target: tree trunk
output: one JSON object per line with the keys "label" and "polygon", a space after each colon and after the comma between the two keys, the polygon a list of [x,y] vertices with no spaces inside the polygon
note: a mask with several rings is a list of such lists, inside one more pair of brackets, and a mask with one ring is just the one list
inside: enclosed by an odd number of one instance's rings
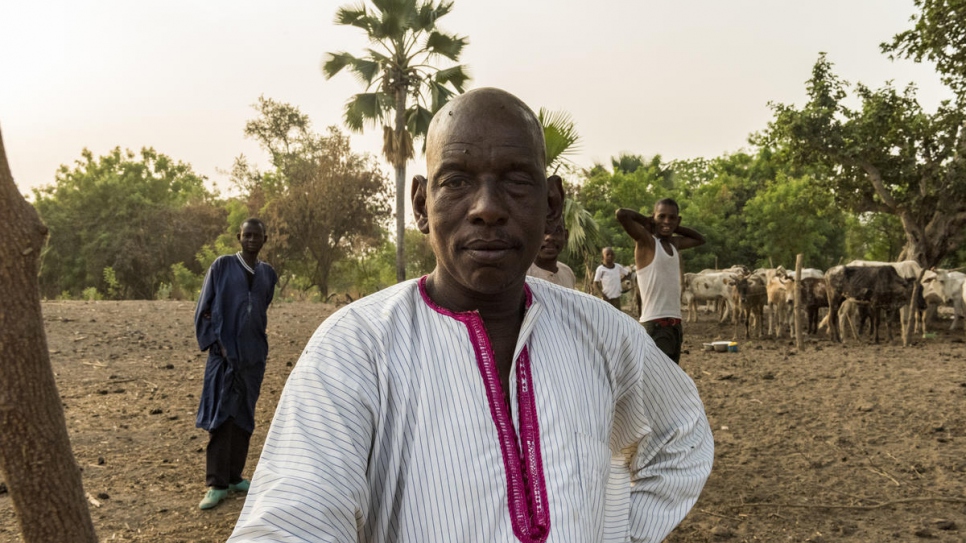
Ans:
{"label": "tree trunk", "polygon": [[958,247],[963,237],[963,228],[966,223],[966,212],[958,210],[952,212],[937,210],[932,215],[924,226],[910,217],[907,213],[900,213],[899,217],[902,222],[906,237],[906,242],[897,260],[916,260],[923,268],[930,268],[938,265],[943,258]]}
{"label": "tree trunk", "polygon": [[33,207],[23,199],[13,181],[0,136],[0,214],[8,231],[0,240],[0,320],[0,459],[0,473],[6,481],[20,526],[24,543],[59,542],[97,542],[83,490],[80,471],[73,457],[61,402],[50,363],[40,302],[38,277],[39,257],[47,232]]}
{"label": "tree trunk", "polygon": [[406,87],[401,85],[396,88],[395,122],[394,131],[396,156],[394,160],[396,200],[396,271],[397,283],[406,280],[406,264],[404,247],[405,233],[405,204],[407,192],[406,187],[406,164],[407,160],[405,133]]}

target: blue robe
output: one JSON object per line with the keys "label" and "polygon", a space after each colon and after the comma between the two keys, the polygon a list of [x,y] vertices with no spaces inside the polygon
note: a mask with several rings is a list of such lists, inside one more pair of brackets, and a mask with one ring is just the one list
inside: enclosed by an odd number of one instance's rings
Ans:
{"label": "blue robe", "polygon": [[[273,298],[277,275],[269,264],[259,261],[255,266],[251,288],[246,276],[250,275],[239,254],[219,257],[211,266],[206,276],[195,314],[196,335],[200,349],[209,351],[204,378],[204,384],[196,421],[197,427],[212,431],[233,416],[236,425],[250,433],[254,430],[254,412],[264,374],[268,348],[266,331],[267,321],[267,309]],[[223,356],[217,344],[220,340],[228,357]],[[210,311],[210,318],[203,316]]]}

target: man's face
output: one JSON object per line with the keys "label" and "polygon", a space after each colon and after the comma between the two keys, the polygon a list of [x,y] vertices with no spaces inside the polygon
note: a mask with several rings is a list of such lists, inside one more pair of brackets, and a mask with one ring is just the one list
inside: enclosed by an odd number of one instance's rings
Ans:
{"label": "man's face", "polygon": [[534,133],[534,122],[524,117],[510,104],[480,94],[454,111],[438,113],[447,116],[434,123],[427,144],[427,180],[413,185],[413,204],[420,230],[429,235],[438,262],[433,281],[468,294],[494,294],[522,284],[542,242],[548,221],[559,216],[561,198],[559,184],[548,192],[543,160],[542,138]]}
{"label": "man's face", "polygon": [[654,207],[653,218],[656,229],[656,235],[660,238],[667,238],[671,237],[681,221],[678,210],[675,206],[667,204],[659,204]]}
{"label": "man's face", "polygon": [[538,253],[538,258],[545,260],[556,260],[566,243],[568,235],[567,231],[562,224],[558,224],[554,228],[551,233],[545,235],[541,246]]}
{"label": "man's face", "polygon": [[615,259],[615,255],[612,249],[606,248],[602,252],[603,263],[608,266],[613,266]]}
{"label": "man's face", "polygon": [[240,232],[237,237],[240,242],[243,252],[256,255],[259,253],[266,240],[265,234],[258,223],[247,222],[242,225]]}

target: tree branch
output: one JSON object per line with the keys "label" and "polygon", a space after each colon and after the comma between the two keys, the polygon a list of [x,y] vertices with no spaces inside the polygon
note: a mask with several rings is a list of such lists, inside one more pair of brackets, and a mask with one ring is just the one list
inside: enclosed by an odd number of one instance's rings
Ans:
{"label": "tree branch", "polygon": [[876,193],[887,207],[893,211],[897,211],[897,205],[894,198],[885,185],[880,172],[875,166],[865,161],[859,161],[857,164],[865,171]]}

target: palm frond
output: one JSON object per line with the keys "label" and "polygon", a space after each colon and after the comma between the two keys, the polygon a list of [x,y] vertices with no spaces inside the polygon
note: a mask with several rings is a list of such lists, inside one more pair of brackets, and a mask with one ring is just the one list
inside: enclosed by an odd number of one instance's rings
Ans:
{"label": "palm frond", "polygon": [[335,24],[341,25],[352,26],[356,27],[368,32],[373,21],[369,15],[365,2],[355,5],[349,5],[338,8],[334,20]]}
{"label": "palm frond", "polygon": [[428,54],[432,56],[441,56],[454,61],[458,59],[463,49],[468,43],[468,38],[444,33],[437,31],[432,31],[427,39],[425,49]]}
{"label": "palm frond", "polygon": [[[418,138],[423,137],[427,134],[429,125],[434,115],[433,111],[418,104],[408,110],[406,122],[407,128],[414,137]],[[422,150],[425,151],[425,141]]]}
{"label": "palm frond", "polygon": [[346,52],[339,52],[337,53],[327,53],[322,65],[322,71],[326,79],[330,79],[337,74],[350,63],[351,59],[356,58]]}
{"label": "palm frond", "polygon": [[554,173],[566,159],[567,156],[572,154],[579,150],[580,137],[576,130],[576,126],[570,114],[564,111],[550,111],[545,108],[539,108],[538,119],[544,130],[546,153],[547,170]]}
{"label": "palm frond", "polygon": [[458,65],[449,68],[438,70],[434,76],[434,83],[440,86],[448,84],[452,85],[459,93],[465,92],[464,86],[471,78],[466,65]]}
{"label": "palm frond", "polygon": [[346,126],[351,130],[357,132],[361,132],[367,124],[375,126],[378,126],[385,117],[386,109],[384,105],[385,101],[383,97],[382,93],[359,93],[351,97],[345,104],[344,119]]}
{"label": "palm frond", "polygon": [[600,226],[593,218],[592,214],[576,201],[567,197],[564,202],[563,218],[565,227],[569,230],[569,237],[567,247],[568,251],[573,254],[592,255],[601,249],[605,242],[601,233]]}
{"label": "palm frond", "polygon": [[[361,83],[365,84],[368,89],[374,82],[383,72],[383,64],[380,58],[368,59],[356,58],[348,67]],[[374,52],[369,51],[375,58]]]}

